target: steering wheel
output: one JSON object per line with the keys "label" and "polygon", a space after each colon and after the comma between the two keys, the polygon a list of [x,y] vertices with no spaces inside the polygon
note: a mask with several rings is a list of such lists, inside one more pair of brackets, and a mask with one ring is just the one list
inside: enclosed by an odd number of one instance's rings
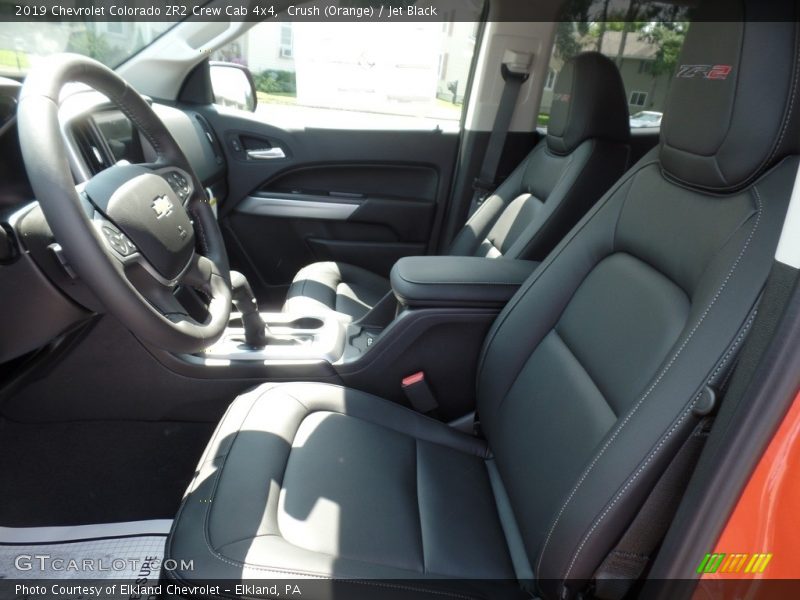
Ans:
{"label": "steering wheel", "polygon": [[[59,54],[31,70],[22,88],[18,109],[18,127],[23,158],[30,182],[46,219],[72,267],[106,307],[138,337],[168,351],[190,353],[200,351],[220,337],[228,321],[231,305],[229,265],[218,224],[211,210],[202,185],[174,138],[147,102],[118,75],[95,60],[72,54]],[[63,86],[71,81],[83,83],[107,96],[130,120],[151,145],[157,157],[154,163],[143,165],[117,164],[99,173],[83,185],[75,186],[59,122],[59,96]],[[179,285],[198,290],[207,302],[206,314],[195,319],[174,295]]]}

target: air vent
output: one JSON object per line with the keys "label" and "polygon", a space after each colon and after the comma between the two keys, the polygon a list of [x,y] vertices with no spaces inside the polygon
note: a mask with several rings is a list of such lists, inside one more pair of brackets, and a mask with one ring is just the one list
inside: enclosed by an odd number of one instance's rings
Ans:
{"label": "air vent", "polygon": [[221,166],[224,162],[221,154],[221,150],[217,141],[217,139],[210,125],[206,119],[199,114],[195,114],[196,119],[201,128],[206,139],[210,145],[214,154],[216,163]]}
{"label": "air vent", "polygon": [[73,136],[81,159],[91,175],[95,175],[104,169],[110,166],[110,162],[104,151],[102,142],[96,130],[91,122],[85,120],[74,124],[72,127]]}

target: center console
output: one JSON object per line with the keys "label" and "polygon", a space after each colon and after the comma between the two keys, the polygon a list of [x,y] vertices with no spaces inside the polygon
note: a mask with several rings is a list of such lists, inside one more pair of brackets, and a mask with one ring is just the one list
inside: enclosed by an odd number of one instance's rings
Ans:
{"label": "center console", "polygon": [[[248,300],[249,292],[233,293],[239,312],[233,314],[228,328],[220,340],[200,354],[180,357],[184,364],[204,368],[204,376],[245,376],[266,380],[302,380],[329,381],[356,388],[404,404],[408,403],[400,381],[407,376],[421,372],[439,399],[439,415],[446,420],[455,419],[474,409],[474,381],[479,353],[488,330],[497,315],[539,264],[534,262],[467,257],[406,257],[397,262],[391,273],[392,292],[358,322],[331,310],[318,314],[252,313],[255,300]],[[256,319],[264,339],[258,347],[247,342],[259,336],[248,330]]]}
{"label": "center console", "polygon": [[249,361],[265,363],[271,361],[325,361],[332,364],[340,360],[344,353],[346,337],[343,323],[332,315],[312,316],[302,316],[285,313],[260,313],[268,332],[266,345],[259,347],[250,346],[246,341],[245,330],[241,313],[232,313],[228,327],[220,340],[203,352],[202,356],[209,361]]}

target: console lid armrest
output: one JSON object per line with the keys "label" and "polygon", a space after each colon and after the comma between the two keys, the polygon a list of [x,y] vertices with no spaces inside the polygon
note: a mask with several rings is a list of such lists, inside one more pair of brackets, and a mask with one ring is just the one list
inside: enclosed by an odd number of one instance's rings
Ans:
{"label": "console lid armrest", "polygon": [[409,307],[465,307],[502,308],[540,263],[532,261],[450,256],[420,256],[402,258],[393,267],[390,277],[393,291],[400,304]]}

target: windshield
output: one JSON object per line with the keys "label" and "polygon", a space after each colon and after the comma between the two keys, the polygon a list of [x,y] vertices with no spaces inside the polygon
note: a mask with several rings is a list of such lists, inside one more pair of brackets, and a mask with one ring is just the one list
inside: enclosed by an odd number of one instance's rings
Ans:
{"label": "windshield", "polygon": [[13,76],[23,75],[38,62],[55,53],[72,52],[93,58],[112,68],[116,67],[138,52],[177,23],[173,22],[46,22],[0,23],[0,75]]}

